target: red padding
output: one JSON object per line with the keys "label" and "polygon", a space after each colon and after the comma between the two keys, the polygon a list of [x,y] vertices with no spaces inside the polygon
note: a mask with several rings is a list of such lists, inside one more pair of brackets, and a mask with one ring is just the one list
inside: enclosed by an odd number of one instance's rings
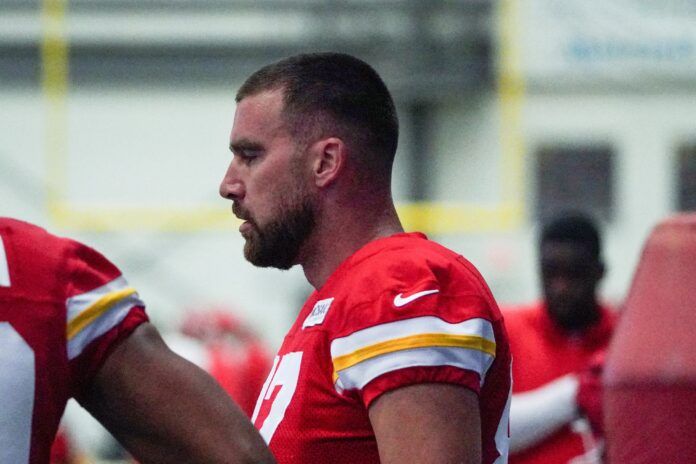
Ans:
{"label": "red padding", "polygon": [[696,342],[696,213],[671,218],[658,225],[647,241],[628,296],[622,316],[609,351],[604,379],[605,425],[609,460],[612,464],[669,463],[696,462]]}

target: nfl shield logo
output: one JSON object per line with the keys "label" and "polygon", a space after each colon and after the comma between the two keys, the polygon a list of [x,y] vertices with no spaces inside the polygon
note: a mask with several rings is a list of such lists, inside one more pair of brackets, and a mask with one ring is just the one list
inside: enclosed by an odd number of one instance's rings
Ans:
{"label": "nfl shield logo", "polygon": [[321,324],[323,322],[332,302],[333,302],[334,298],[330,298],[317,301],[308,317],[305,320],[302,327],[303,329],[309,327]]}

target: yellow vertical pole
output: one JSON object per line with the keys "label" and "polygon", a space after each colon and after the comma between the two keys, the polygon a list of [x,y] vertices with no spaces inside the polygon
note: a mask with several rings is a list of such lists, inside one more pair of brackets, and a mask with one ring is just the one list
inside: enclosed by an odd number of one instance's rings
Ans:
{"label": "yellow vertical pole", "polygon": [[54,222],[60,222],[63,193],[67,184],[67,175],[66,171],[68,148],[67,125],[67,97],[69,73],[69,48],[66,30],[66,13],[68,0],[42,0],[41,9],[42,30],[41,57],[41,83],[45,104],[45,129],[46,183],[46,202],[49,215]]}
{"label": "yellow vertical pole", "polygon": [[522,58],[520,49],[519,10],[520,0],[499,0],[497,13],[498,53],[497,73],[498,81],[498,101],[500,116],[503,204],[509,207],[507,216],[511,224],[519,224],[523,219],[526,200],[525,163],[526,152],[523,123],[523,109],[525,94],[525,82],[522,67]]}

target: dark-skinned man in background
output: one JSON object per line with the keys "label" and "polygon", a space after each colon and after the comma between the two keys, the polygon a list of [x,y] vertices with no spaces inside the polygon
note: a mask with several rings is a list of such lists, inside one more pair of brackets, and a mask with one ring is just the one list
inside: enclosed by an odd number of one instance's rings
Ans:
{"label": "dark-skinned man in background", "polygon": [[615,314],[598,300],[598,286],[605,272],[599,231],[590,217],[577,213],[568,213],[556,217],[543,227],[539,241],[539,263],[543,297],[543,301],[520,308],[510,308],[504,312],[513,358],[513,397],[511,411],[511,450],[510,463],[525,464],[595,463],[602,451],[585,416],[599,391],[588,388],[590,365],[599,356],[609,342],[615,323]]}

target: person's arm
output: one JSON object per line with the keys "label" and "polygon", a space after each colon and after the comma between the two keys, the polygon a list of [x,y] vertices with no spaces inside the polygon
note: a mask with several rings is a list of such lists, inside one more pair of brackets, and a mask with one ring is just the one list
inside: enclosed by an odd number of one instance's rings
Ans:
{"label": "person's arm", "polygon": [[459,385],[430,383],[407,386],[381,394],[369,407],[369,416],[376,438],[381,464],[470,464],[481,464],[481,425],[478,394]]}
{"label": "person's arm", "polygon": [[136,459],[143,463],[231,464],[254,463],[274,463],[273,458],[260,436],[246,417],[212,378],[199,368],[175,354],[165,345],[155,328],[150,323],[143,323],[127,338],[117,345],[96,374],[91,384],[77,400],[110,431]]}
{"label": "person's arm", "polygon": [[569,374],[545,385],[537,389],[522,393],[514,394],[512,398],[510,414],[510,451],[514,453],[522,451],[541,442],[563,427],[571,423],[579,417],[576,399],[578,388],[578,381],[575,375]]}

